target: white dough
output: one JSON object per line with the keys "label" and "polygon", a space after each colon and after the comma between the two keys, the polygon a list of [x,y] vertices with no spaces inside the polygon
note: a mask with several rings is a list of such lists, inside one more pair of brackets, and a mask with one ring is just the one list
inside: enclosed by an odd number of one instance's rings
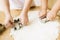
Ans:
{"label": "white dough", "polygon": [[58,28],[59,24],[57,21],[52,21],[45,23],[41,23],[38,17],[38,11],[31,11],[29,12],[29,16],[30,24],[27,26],[25,26],[19,30],[14,31],[12,27],[10,35],[15,39],[13,40],[56,40],[56,39],[58,35],[58,30],[59,32]]}

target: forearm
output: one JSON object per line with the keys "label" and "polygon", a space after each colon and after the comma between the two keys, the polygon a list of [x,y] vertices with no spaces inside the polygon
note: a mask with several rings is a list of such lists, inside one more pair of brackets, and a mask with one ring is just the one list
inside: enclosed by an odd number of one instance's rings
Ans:
{"label": "forearm", "polygon": [[52,12],[57,13],[60,8],[60,0],[57,0],[57,1],[54,5],[51,10]]}
{"label": "forearm", "polygon": [[49,0],[41,0],[41,10],[43,11],[47,11],[48,1]]}
{"label": "forearm", "polygon": [[0,4],[1,3],[3,7],[3,11],[4,11],[6,15],[10,13],[10,11],[9,0],[0,0]]}
{"label": "forearm", "polygon": [[22,11],[25,13],[27,13],[31,5],[32,1],[33,0],[25,0],[24,6]]}

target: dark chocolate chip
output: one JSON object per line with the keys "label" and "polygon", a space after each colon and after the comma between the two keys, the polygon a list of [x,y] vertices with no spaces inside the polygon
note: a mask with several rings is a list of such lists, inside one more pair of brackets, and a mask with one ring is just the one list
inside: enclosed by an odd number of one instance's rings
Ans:
{"label": "dark chocolate chip", "polygon": [[13,23],[17,23],[21,20],[18,19],[13,21],[15,22]]}
{"label": "dark chocolate chip", "polygon": [[14,20],[14,23],[17,23],[17,20]]}
{"label": "dark chocolate chip", "polygon": [[16,26],[15,28],[14,26],[14,30],[17,30]]}
{"label": "dark chocolate chip", "polygon": [[21,21],[19,19],[19,17],[17,21]]}

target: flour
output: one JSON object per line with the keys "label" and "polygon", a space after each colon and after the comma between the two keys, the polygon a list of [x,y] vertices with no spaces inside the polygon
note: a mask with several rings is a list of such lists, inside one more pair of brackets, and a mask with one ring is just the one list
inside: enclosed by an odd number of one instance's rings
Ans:
{"label": "flour", "polygon": [[40,11],[30,11],[29,14],[29,18],[30,24],[21,28],[22,29],[17,30],[13,30],[13,28],[11,29],[11,33],[10,34],[14,39],[15,40],[56,40],[56,39],[58,35],[58,30],[59,32],[58,28],[59,24],[57,21],[51,21],[46,23],[42,23],[38,17],[38,12]]}

